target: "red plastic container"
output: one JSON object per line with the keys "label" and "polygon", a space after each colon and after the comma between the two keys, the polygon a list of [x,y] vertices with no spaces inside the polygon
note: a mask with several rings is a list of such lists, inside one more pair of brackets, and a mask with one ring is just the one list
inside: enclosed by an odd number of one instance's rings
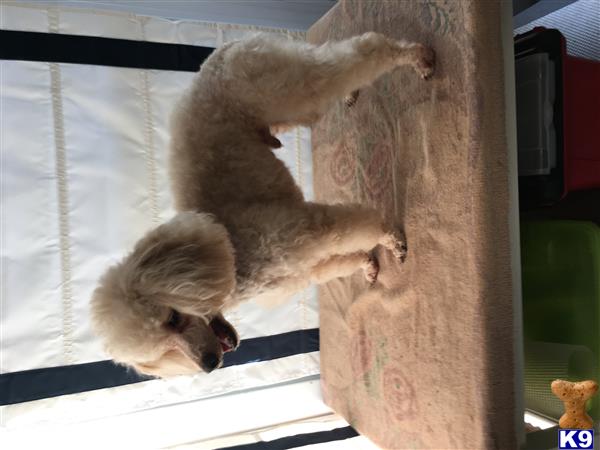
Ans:
{"label": "red plastic container", "polygon": [[558,30],[537,27],[530,31],[515,37],[515,59],[536,53],[547,53],[554,63],[555,69],[556,96],[553,115],[557,143],[557,166],[549,175],[519,176],[519,194],[522,207],[527,208],[556,203],[571,191],[600,188],[600,62],[571,56],[566,53],[566,40]]}
{"label": "red plastic container", "polygon": [[561,34],[562,40],[563,72],[563,99],[564,109],[563,126],[564,130],[565,178],[565,184],[563,196],[569,191],[588,189],[600,187],[600,62],[570,56],[566,54],[566,43]]}

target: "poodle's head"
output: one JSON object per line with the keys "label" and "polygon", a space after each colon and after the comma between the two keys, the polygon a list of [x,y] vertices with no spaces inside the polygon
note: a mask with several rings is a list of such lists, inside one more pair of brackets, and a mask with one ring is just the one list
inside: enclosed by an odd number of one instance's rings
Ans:
{"label": "poodle's head", "polygon": [[175,218],[151,231],[137,243],[133,251],[123,260],[105,273],[93,295],[91,303],[93,328],[103,340],[107,351],[115,361],[128,365],[145,374],[163,377],[196,373],[201,370],[209,372],[221,365],[224,352],[235,350],[239,342],[236,331],[221,315],[222,308],[230,302],[235,285],[235,267],[233,250],[226,229],[207,214],[187,212],[178,214]]}

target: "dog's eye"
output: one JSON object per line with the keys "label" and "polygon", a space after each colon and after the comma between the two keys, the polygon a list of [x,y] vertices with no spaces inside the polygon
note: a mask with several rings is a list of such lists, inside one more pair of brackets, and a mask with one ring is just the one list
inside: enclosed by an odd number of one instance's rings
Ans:
{"label": "dog's eye", "polygon": [[180,328],[182,324],[182,318],[181,314],[177,311],[173,309],[166,324],[167,327],[176,330]]}

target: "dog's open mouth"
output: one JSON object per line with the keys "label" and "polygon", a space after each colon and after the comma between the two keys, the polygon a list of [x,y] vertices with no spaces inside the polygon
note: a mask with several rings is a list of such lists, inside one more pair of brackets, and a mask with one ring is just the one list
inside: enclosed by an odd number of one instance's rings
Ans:
{"label": "dog's open mouth", "polygon": [[222,349],[223,353],[234,351],[237,347],[239,343],[238,337],[235,332],[228,323],[224,322],[218,317],[215,317],[209,324],[215,335],[219,341]]}

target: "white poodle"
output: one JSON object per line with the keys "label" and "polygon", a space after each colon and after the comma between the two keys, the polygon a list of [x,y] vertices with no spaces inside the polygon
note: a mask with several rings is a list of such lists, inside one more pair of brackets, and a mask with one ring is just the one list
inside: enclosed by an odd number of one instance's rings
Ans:
{"label": "white poodle", "polygon": [[350,105],[356,98],[357,90],[398,66],[411,64],[424,79],[433,73],[434,51],[420,44],[400,42],[372,32],[338,42],[330,42],[320,46],[262,36],[222,46],[208,58],[173,113],[170,158],[170,177],[178,214],[168,222],[147,233],[124,260],[106,272],[92,298],[93,327],[104,340],[107,351],[118,362],[132,366],[141,373],[164,377],[213,370],[221,365],[224,352],[235,350],[240,342],[235,329],[222,317],[222,311],[250,298],[290,296],[312,282],[319,283],[363,269],[368,283],[377,280],[378,262],[368,253],[379,243],[403,262],[407,249],[403,231],[384,221],[377,211],[361,205],[328,205],[306,202],[286,167],[270,150],[281,144],[270,132],[271,128],[314,123],[334,101],[345,98]]}

